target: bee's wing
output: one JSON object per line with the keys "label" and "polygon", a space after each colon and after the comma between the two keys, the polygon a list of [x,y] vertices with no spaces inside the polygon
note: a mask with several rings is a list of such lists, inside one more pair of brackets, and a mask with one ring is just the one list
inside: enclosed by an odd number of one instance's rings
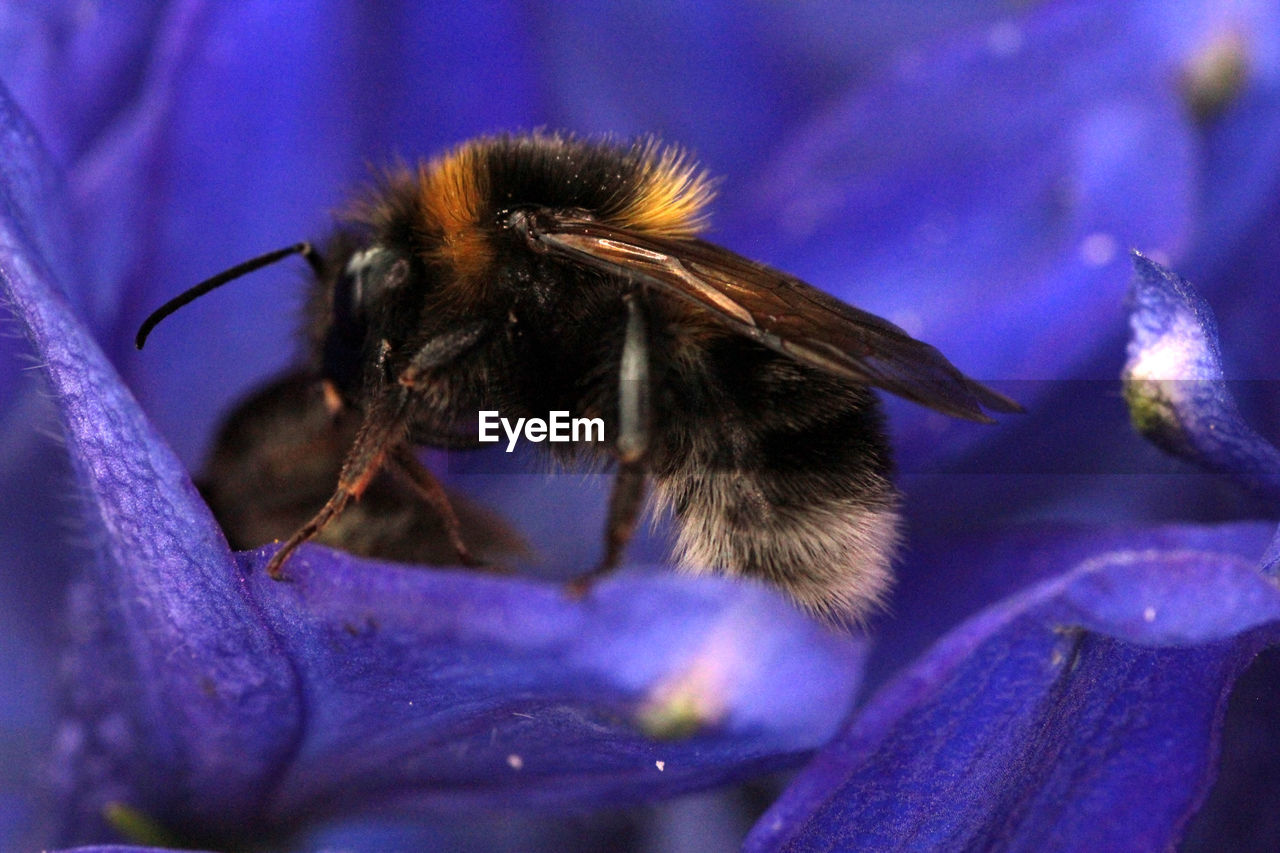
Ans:
{"label": "bee's wing", "polygon": [[800,280],[705,241],[662,238],[544,211],[523,218],[517,226],[536,248],[618,275],[634,278],[667,293],[699,305],[727,327],[762,344],[825,371],[883,389],[949,415],[984,422],[992,420],[982,411],[1022,412],[1020,405],[959,372],[936,348],[915,339],[888,321],[850,306]]}

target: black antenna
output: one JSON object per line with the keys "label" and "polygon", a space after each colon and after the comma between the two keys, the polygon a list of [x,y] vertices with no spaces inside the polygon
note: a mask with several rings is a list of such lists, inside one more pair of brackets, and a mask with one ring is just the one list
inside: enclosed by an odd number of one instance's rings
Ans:
{"label": "black antenna", "polygon": [[167,302],[150,314],[140,326],[135,339],[137,349],[142,350],[150,332],[164,319],[192,301],[226,283],[295,254],[302,254],[315,271],[320,272],[320,262],[310,243],[301,242],[248,260],[222,272],[196,285]]}

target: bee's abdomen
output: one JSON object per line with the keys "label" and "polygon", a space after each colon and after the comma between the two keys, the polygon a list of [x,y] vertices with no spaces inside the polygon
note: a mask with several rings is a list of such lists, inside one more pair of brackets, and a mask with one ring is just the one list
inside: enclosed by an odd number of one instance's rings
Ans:
{"label": "bee's abdomen", "polygon": [[[679,449],[655,463],[655,489],[659,503],[672,509],[677,525],[677,555],[681,565],[693,571],[711,570],[757,577],[780,586],[805,608],[837,621],[857,621],[882,601],[891,581],[890,567],[899,539],[898,496],[889,479],[890,460],[878,402],[868,389],[826,376],[752,344],[730,342],[727,351],[712,352],[703,370],[685,370],[685,391],[698,397],[700,406],[687,408],[682,427],[664,446]],[[733,370],[721,369],[725,358],[737,365]]]}

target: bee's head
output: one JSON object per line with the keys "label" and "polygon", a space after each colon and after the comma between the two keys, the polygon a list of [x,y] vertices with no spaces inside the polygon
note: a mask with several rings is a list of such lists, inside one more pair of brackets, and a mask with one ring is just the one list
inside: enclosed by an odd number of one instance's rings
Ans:
{"label": "bee's head", "polygon": [[344,329],[366,329],[374,318],[386,311],[387,304],[407,281],[410,271],[410,260],[406,253],[382,244],[375,243],[351,253],[339,272],[334,285],[331,306],[334,326]]}
{"label": "bee's head", "polygon": [[405,296],[404,292],[411,275],[412,264],[408,253],[385,244],[377,242],[358,247],[344,246],[333,253],[332,285],[326,289],[327,303],[314,308],[313,337],[318,347],[322,375],[333,383],[346,399],[357,393],[366,376],[367,366],[385,342],[393,344],[408,331],[400,328],[397,307]]}

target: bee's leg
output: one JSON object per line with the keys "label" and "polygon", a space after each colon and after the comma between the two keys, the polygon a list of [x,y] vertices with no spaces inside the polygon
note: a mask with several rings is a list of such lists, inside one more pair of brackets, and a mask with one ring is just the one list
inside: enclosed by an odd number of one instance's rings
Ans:
{"label": "bee's leg", "polygon": [[423,374],[430,370],[448,365],[484,340],[494,326],[487,320],[477,320],[432,338],[415,353],[409,363],[398,376],[398,380],[401,385],[411,388],[421,383]]}
{"label": "bee's leg", "polygon": [[461,533],[461,524],[443,487],[431,471],[422,464],[407,445],[399,444],[390,451],[391,470],[411,486],[415,491],[437,514],[443,523],[449,541],[462,565],[473,567],[483,566],[483,562],[474,557],[466,546]]}
{"label": "bee's leg", "polygon": [[[446,534],[461,564],[468,566],[482,566],[481,562],[472,555],[463,541],[460,522],[442,486],[432,473],[420,463],[409,447],[399,445],[391,450],[392,469],[435,511],[444,524]],[[413,389],[423,383],[425,375],[433,370],[449,365],[481,343],[493,329],[493,324],[486,320],[476,320],[431,338],[415,352],[409,363],[395,379],[402,388]],[[430,444],[449,447],[471,447],[476,445],[464,438],[441,435],[439,441],[431,440]]]}
{"label": "bee's leg", "polygon": [[619,460],[609,504],[603,560],[593,571],[569,583],[569,593],[578,596],[584,594],[595,580],[617,566],[633,534],[643,506],[646,482],[646,465],[651,426],[650,407],[651,380],[650,367],[650,341],[644,305],[638,292],[623,297],[628,313],[619,374],[618,431],[615,448]]}
{"label": "bee's leg", "polygon": [[403,414],[406,396],[403,392],[383,395],[368,411],[355,441],[344,462],[336,490],[317,514],[290,537],[272,557],[266,567],[267,574],[274,580],[283,580],[282,566],[298,547],[313,538],[344,510],[350,500],[359,498],[382,466],[389,450],[403,442],[405,430]]}

